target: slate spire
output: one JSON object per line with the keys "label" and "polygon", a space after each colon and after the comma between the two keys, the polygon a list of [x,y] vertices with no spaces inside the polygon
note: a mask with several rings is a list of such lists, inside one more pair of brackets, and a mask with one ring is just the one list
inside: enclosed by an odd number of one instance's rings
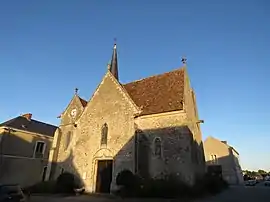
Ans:
{"label": "slate spire", "polygon": [[118,81],[118,67],[117,58],[117,54],[116,41],[114,44],[112,57],[111,62],[110,70],[112,74],[113,76],[114,74],[114,76]]}

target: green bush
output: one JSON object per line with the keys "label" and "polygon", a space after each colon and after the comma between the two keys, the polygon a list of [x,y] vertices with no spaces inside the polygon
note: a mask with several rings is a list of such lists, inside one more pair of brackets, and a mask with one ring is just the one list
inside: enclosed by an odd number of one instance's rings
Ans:
{"label": "green bush", "polygon": [[133,173],[129,170],[124,170],[119,173],[118,174],[116,178],[116,184],[119,186],[127,186],[125,187],[131,186],[133,185],[134,177]]}
{"label": "green bush", "polygon": [[210,194],[216,194],[227,188],[228,188],[228,184],[225,180],[224,181],[222,177],[216,176],[207,176],[206,184],[207,190]]}
{"label": "green bush", "polygon": [[215,194],[219,193],[223,190],[227,188],[228,188],[228,183],[220,176],[207,174],[202,177],[197,179],[192,189],[192,195],[196,197],[197,196],[202,196],[208,194],[214,195]]}
{"label": "green bush", "polygon": [[228,184],[220,176],[216,176],[206,175],[200,178],[198,178],[193,186],[190,186],[180,180],[176,176],[170,175],[166,176],[162,179],[141,179],[130,171],[122,171],[117,177],[116,181],[121,187],[118,193],[115,193],[125,197],[146,197],[169,198],[182,198],[180,197],[189,198],[193,198],[202,197],[211,194],[211,195],[216,194],[227,188]]}
{"label": "green bush", "polygon": [[136,196],[136,193],[139,187],[140,187],[139,182],[140,184],[140,179],[129,170],[123,170],[117,175],[116,180],[116,184],[121,187],[118,193],[119,195],[127,197]]}
{"label": "green bush", "polygon": [[120,194],[123,198],[123,196],[128,197],[150,197],[171,198],[183,196],[187,196],[190,192],[190,187],[181,181],[177,180],[178,179],[172,176],[168,176],[164,179],[142,179],[139,177],[135,175],[130,171],[121,171],[124,173],[119,173],[116,180],[117,181],[117,185],[121,185],[120,191],[117,193]]}
{"label": "green bush", "polygon": [[63,173],[58,177],[56,181],[48,181],[40,182],[31,186],[23,188],[23,192],[26,194],[41,193],[47,193],[51,194],[58,193],[73,194],[75,193],[75,189],[83,188],[83,185],[79,179],[74,175],[70,173],[66,172],[64,173]]}
{"label": "green bush", "polygon": [[152,197],[167,198],[184,197],[188,196],[191,191],[191,188],[187,184],[180,180],[179,180],[175,177],[172,176],[168,176],[163,179],[149,179],[144,181],[142,188],[140,191],[139,195],[145,197]]}
{"label": "green bush", "polygon": [[75,176],[73,174],[66,172],[62,173],[57,179],[56,184],[56,192],[59,193],[74,193],[74,189],[77,188],[76,185]]}

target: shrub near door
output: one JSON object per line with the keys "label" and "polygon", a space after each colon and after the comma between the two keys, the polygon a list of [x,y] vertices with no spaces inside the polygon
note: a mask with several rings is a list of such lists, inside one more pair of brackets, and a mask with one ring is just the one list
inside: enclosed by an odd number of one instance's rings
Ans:
{"label": "shrub near door", "polygon": [[117,185],[121,187],[117,194],[127,197],[146,197],[169,198],[195,198],[202,197],[206,195],[213,195],[218,193],[227,188],[228,184],[219,176],[206,175],[197,180],[194,186],[190,186],[183,182],[184,181],[178,180],[176,176],[170,175],[166,176],[162,179],[141,179],[130,171],[126,170],[118,174],[117,179]]}

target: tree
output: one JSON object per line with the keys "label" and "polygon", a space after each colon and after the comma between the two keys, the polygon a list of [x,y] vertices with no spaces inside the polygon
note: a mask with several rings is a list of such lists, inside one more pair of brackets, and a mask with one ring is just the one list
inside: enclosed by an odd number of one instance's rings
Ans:
{"label": "tree", "polygon": [[266,175],[268,173],[265,171],[260,169],[259,171],[258,169],[258,173],[262,175]]}

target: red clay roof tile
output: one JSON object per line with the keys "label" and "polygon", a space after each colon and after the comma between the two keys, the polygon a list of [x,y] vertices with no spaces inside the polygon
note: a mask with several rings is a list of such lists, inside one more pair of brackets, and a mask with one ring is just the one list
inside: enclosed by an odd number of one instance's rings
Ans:
{"label": "red clay roof tile", "polygon": [[[167,112],[179,110],[183,110],[184,88],[184,68],[180,68],[173,71],[149,77],[136,81],[121,85],[124,87],[131,98],[138,107],[142,109],[142,115],[146,115]],[[87,101],[79,97],[83,107],[86,107]]]}
{"label": "red clay roof tile", "polygon": [[158,113],[168,112],[178,110],[183,110],[184,88],[184,68],[180,68],[173,71],[158,75],[149,77],[144,79],[125,84],[123,86],[126,90],[132,99],[138,107],[142,108],[142,115],[146,115]]}

